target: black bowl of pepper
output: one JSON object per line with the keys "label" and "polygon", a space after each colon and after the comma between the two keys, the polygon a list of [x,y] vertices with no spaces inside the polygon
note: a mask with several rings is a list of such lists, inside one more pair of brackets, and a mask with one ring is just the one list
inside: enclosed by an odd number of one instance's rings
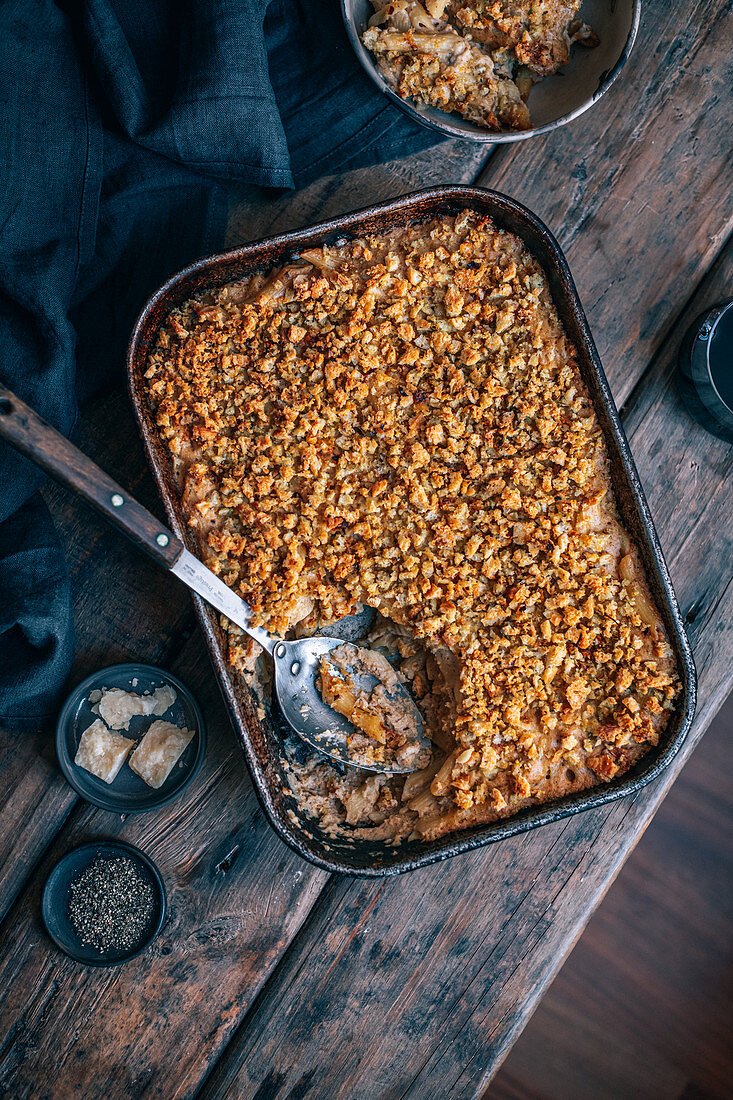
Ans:
{"label": "black bowl of pepper", "polygon": [[54,867],[44,887],[41,905],[42,917],[48,934],[61,950],[78,962],[95,966],[115,965],[133,958],[145,950],[160,931],[166,916],[166,895],[163,880],[157,867],[145,853],[123,841],[96,841],[80,845],[69,852]]}

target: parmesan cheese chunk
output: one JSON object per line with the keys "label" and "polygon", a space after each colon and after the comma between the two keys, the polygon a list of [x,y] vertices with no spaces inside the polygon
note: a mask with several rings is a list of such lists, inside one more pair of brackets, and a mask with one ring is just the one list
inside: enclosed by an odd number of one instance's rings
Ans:
{"label": "parmesan cheese chunk", "polygon": [[98,704],[94,709],[111,729],[128,729],[131,718],[136,715],[151,715],[162,716],[176,700],[176,691],[167,685],[155,690],[152,694],[141,695],[118,688],[104,689]]}
{"label": "parmesan cheese chunk", "polygon": [[154,788],[161,787],[183,752],[194,736],[195,731],[179,727],[165,721],[154,721],[130,758],[130,768],[143,779],[145,783]]}
{"label": "parmesan cheese chunk", "polygon": [[105,728],[104,723],[97,718],[82,734],[74,760],[73,762],[110,785],[113,781],[135,742]]}

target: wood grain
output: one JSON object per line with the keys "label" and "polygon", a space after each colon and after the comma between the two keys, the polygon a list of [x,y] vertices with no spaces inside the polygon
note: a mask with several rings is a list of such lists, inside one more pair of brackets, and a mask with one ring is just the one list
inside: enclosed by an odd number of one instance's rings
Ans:
{"label": "wood grain", "polygon": [[[184,800],[147,817],[122,822],[78,804],[36,871],[32,866],[68,816],[73,800],[53,769],[47,742],[29,737],[0,779],[0,835],[13,837],[0,852],[0,895],[7,900],[31,877],[4,925],[0,966],[0,1088],[15,1096],[188,1096],[192,1095],[281,1098],[477,1096],[503,1056],[665,792],[674,772],[640,796],[395,881],[374,883],[329,879],[292,856],[270,831],[255,804],[199,642],[192,637],[174,668],[193,685],[213,719],[206,767]],[[632,62],[613,90],[588,115],[550,136],[495,155],[484,180],[529,203],[560,233],[617,396],[628,398],[627,425],[697,650],[703,703],[694,735],[699,736],[723,696],[730,673],[733,587],[723,572],[730,519],[730,450],[688,421],[675,398],[671,378],[676,335],[662,339],[713,258],[731,224],[725,151],[701,139],[702,121],[727,133],[722,74],[727,51],[722,0],[665,6],[651,0]],[[171,922],[149,953],[115,972],[89,972],[51,949],[38,924],[38,893],[46,870],[71,844],[96,832],[125,835],[153,854],[171,885]],[[81,657],[76,674],[126,657],[169,663],[191,624],[188,599],[150,564],[54,490],[51,496],[72,550]],[[473,182],[486,154],[450,142],[402,163],[322,181],[299,195],[253,205],[246,193],[230,224],[230,244],[297,226],[433,183]],[[95,412],[92,435],[104,466],[137,494],[150,488],[124,405]],[[700,309],[723,269],[718,266],[695,300]],[[231,1036],[235,1036],[208,1082],[202,1084]],[[650,371],[637,386],[653,352],[662,348]]]}
{"label": "wood grain", "polygon": [[[171,669],[192,687],[209,721],[209,743],[203,769],[181,799],[159,810],[125,819],[79,802],[61,836],[51,847],[5,924],[0,937],[0,1034],[6,1038],[0,1049],[0,1096],[38,1098],[40,1081],[44,1097],[155,1097],[191,1096],[304,919],[327,876],[284,848],[261,814],[198,634],[192,637]],[[168,892],[169,914],[161,936],[143,956],[117,968],[93,969],[74,963],[51,945],[40,923],[39,900],[43,882],[54,863],[74,844],[99,836],[124,838],[145,850],[161,868]]]}
{"label": "wood grain", "polygon": [[733,945],[729,934],[733,920],[733,793],[729,779],[729,749],[733,723],[733,695],[719,712],[574,949],[482,1100],[616,1100],[622,1096],[642,1100],[677,1097],[730,1099],[733,1094],[733,1049],[730,1042],[730,1022],[733,1017]]}
{"label": "wood grain", "polygon": [[[702,701],[693,733],[664,776],[638,796],[390,883],[331,882],[303,931],[207,1084],[203,1098],[253,1097],[260,1088],[272,1100],[290,1094],[308,1096],[308,1082],[319,1082],[312,1095],[338,1098],[479,1096],[650,818],[730,686],[733,663],[733,585],[731,570],[733,449],[700,429],[686,414],[674,391],[675,355],[682,329],[691,316],[719,297],[731,274],[731,249],[727,250],[637,390],[626,425],[695,646]],[[699,606],[697,592],[711,593]]]}
{"label": "wood grain", "polygon": [[719,0],[678,3],[644,0],[638,38],[628,64],[613,87],[589,112],[558,130],[513,149],[504,147],[493,156],[478,183],[503,191],[526,204],[545,221],[558,238],[566,254],[617,403],[623,403],[665,339],[675,319],[726,240],[733,224],[733,130],[730,125],[730,87],[733,80],[733,25],[729,3]]}
{"label": "wood grain", "polygon": [[[662,797],[673,773],[637,799],[544,830],[536,834],[379,887],[333,882],[318,903],[308,924],[204,1090],[204,1096],[286,1095],[373,1096],[476,1095],[498,1063]],[[617,396],[627,398],[728,231],[730,211],[725,158],[704,157],[679,118],[705,118],[725,132],[717,73],[706,81],[699,77],[720,53],[722,5],[676,5],[673,11],[651,4],[647,14],[628,91],[647,87],[649,46],[661,38],[653,95],[639,106],[617,88],[592,113],[537,145],[495,155],[481,181],[508,191],[545,216],[565,246]],[[725,572],[730,533],[730,450],[689,421],[675,400],[672,376],[680,329],[672,332],[628,410],[627,425],[696,646],[703,701],[693,737],[699,737],[730,683],[730,590]],[[695,298],[680,325],[729,288],[729,252]],[[570,162],[577,184],[570,196],[566,186]],[[683,141],[676,157],[668,157],[668,145]],[[431,898],[421,904],[415,921],[415,896]]]}

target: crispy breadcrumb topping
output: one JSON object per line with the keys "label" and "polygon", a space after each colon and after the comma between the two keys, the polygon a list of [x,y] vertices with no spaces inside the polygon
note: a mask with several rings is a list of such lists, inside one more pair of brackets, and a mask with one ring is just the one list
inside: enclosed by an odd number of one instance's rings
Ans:
{"label": "crispy breadcrumb topping", "polygon": [[[602,433],[540,267],[518,238],[475,213],[464,213],[307,251],[279,269],[206,292],[171,312],[150,355],[146,380],[157,423],[177,468],[183,508],[207,565],[251,604],[256,622],[281,635],[297,626],[302,634],[369,604],[425,647],[441,667],[443,701],[428,723],[439,746],[414,818],[422,836],[512,813],[522,806],[613,778],[656,742],[680,688],[672,654],[634,547],[617,516]],[[247,646],[235,630],[229,656],[240,665]]]}
{"label": "crispy breadcrumb topping", "polygon": [[526,103],[532,84],[553,73],[570,60],[570,46],[576,41],[592,47],[599,41],[591,30],[577,15],[581,0],[424,0],[372,0],[377,11],[363,35],[364,46],[373,54],[377,68],[399,96],[448,112],[454,111],[489,131],[530,129],[530,115]]}

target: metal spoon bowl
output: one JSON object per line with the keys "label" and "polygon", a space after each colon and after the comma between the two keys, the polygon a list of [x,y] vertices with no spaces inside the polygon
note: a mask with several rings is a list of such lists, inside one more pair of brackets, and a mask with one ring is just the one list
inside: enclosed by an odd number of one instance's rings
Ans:
{"label": "metal spoon bowl", "polygon": [[[368,763],[350,756],[348,738],[357,732],[356,727],[344,716],[325,703],[315,684],[321,659],[331,651],[344,644],[341,638],[313,637],[290,642],[277,640],[272,653],[275,664],[275,688],[283,715],[300,737],[318,751],[342,763],[366,770],[387,774],[402,774],[415,770],[415,766],[402,766],[396,763]],[[422,748],[426,742],[423,719],[408,691],[400,684],[390,687],[391,698],[406,701],[414,713],[419,742]],[[377,677],[355,669],[353,674],[358,686],[371,690],[378,682]]]}
{"label": "metal spoon bowl", "polygon": [[[355,762],[349,755],[347,737],[359,732],[353,724],[324,702],[315,684],[321,657],[344,643],[344,638],[319,636],[286,641],[253,624],[250,606],[184,547],[170,570],[189,587],[205,599],[262,646],[272,657],[275,668],[275,691],[284,716],[298,736],[318,751],[340,762],[369,771],[387,774],[403,774],[415,770],[415,766],[402,766],[394,762],[378,763]],[[409,704],[413,710],[421,748],[428,743],[421,714],[409,693],[402,685],[395,685],[390,692]],[[355,674],[357,685],[371,689],[377,682],[377,678],[356,669]]]}

